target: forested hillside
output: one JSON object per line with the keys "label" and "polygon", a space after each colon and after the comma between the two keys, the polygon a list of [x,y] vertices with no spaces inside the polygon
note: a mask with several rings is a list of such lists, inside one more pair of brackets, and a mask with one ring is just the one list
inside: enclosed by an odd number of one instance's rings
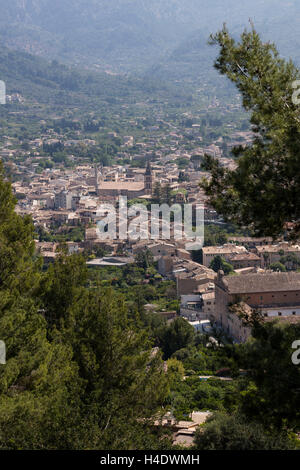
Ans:
{"label": "forested hillside", "polygon": [[65,103],[84,104],[90,101],[99,100],[115,103],[124,98],[128,101],[135,99],[159,96],[170,97],[174,100],[176,96],[185,99],[184,91],[179,92],[160,80],[147,76],[134,78],[124,75],[114,75],[98,71],[90,71],[64,65],[55,60],[49,61],[43,58],[21,51],[16,51],[3,47],[0,52],[0,78],[6,82],[7,94],[19,92],[26,97],[35,99],[42,103],[61,104]]}

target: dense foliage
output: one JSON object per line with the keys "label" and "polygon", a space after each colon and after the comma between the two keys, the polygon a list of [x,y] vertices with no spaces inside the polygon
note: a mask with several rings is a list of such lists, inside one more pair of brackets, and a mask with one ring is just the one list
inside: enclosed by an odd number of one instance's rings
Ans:
{"label": "dense foliage", "polygon": [[299,72],[293,63],[280,58],[278,52],[273,44],[263,42],[255,30],[246,31],[242,34],[240,42],[235,41],[225,27],[211,38],[211,43],[219,45],[220,49],[215,65],[216,69],[231,80],[242,95],[244,108],[251,113],[251,122],[254,135],[253,143],[247,147],[236,147],[234,153],[237,158],[237,168],[233,170],[223,169],[216,160],[207,156],[204,166],[211,171],[212,177],[210,181],[203,181],[202,185],[218,213],[223,214],[226,220],[251,228],[258,234],[276,236],[282,233],[287,222],[296,222],[294,233],[298,233],[297,224],[300,218],[299,207],[299,159],[300,131],[299,108],[292,99],[293,89],[293,82],[299,78]]}
{"label": "dense foliage", "polygon": [[34,262],[33,226],[29,218],[23,219],[14,212],[14,201],[9,184],[0,179],[1,270],[0,337],[7,345],[7,363],[0,368],[0,448],[5,449],[66,449],[109,448],[124,449],[163,446],[162,442],[152,433],[149,422],[161,408],[168,390],[167,378],[164,372],[160,354],[153,354],[152,345],[143,329],[137,327],[134,321],[129,318],[127,309],[122,298],[109,289],[88,289],[87,284],[87,270],[84,258],[74,255],[68,257],[62,252],[55,264],[43,273],[40,261]]}
{"label": "dense foliage", "polygon": [[269,434],[265,432],[263,426],[254,422],[248,422],[243,416],[237,415],[230,416],[219,413],[209,419],[204,429],[198,429],[195,441],[195,449],[200,450],[236,450],[240,451],[247,450],[295,450],[297,447],[296,441],[289,439],[286,435],[278,433]]}
{"label": "dense foliage", "polygon": [[[138,256],[135,264],[120,268],[109,268],[98,271],[87,269],[86,258],[81,255],[66,256],[63,246],[55,262],[46,269],[34,254],[34,229],[29,217],[22,218],[14,212],[15,201],[9,184],[1,176],[0,183],[0,337],[7,347],[7,363],[0,366],[0,449],[163,449],[172,447],[166,431],[152,425],[154,419],[170,409],[178,419],[189,419],[190,412],[197,410],[227,413],[223,418],[214,418],[196,438],[197,448],[244,448],[248,436],[254,436],[250,448],[290,448],[296,446],[294,434],[299,428],[299,397],[300,381],[299,368],[291,362],[291,345],[300,328],[273,324],[254,324],[253,341],[243,346],[224,344],[217,331],[213,334],[220,341],[213,341],[206,335],[199,335],[182,317],[168,323],[158,311],[175,306],[176,293],[173,283],[159,278],[152,258],[147,251]],[[147,311],[145,304],[150,301],[157,303],[154,311]],[[253,426],[246,421],[259,423],[256,432]]]}

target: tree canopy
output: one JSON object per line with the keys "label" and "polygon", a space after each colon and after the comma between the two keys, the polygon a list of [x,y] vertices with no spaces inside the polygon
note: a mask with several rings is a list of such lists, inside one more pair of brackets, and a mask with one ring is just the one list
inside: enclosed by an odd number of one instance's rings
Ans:
{"label": "tree canopy", "polygon": [[297,446],[295,441],[289,440],[287,436],[279,433],[266,433],[263,426],[254,422],[250,423],[242,416],[236,414],[231,416],[220,413],[211,417],[203,429],[199,428],[196,435],[195,444],[195,449],[200,450],[289,450],[295,450]]}
{"label": "tree canopy", "polygon": [[254,234],[276,236],[282,233],[287,222],[295,223],[293,234],[299,233],[300,223],[300,175],[299,171],[300,155],[300,110],[292,98],[294,92],[293,84],[299,77],[299,71],[293,63],[280,58],[275,45],[263,42],[253,27],[250,31],[245,30],[241,36],[240,41],[236,41],[224,25],[222,30],[211,36],[210,44],[220,46],[219,54],[215,62],[215,68],[235,85],[241,94],[244,108],[249,113],[254,135],[253,141],[249,146],[234,148],[233,153],[236,158],[237,167],[233,170],[222,167],[217,160],[209,156],[205,157],[204,167],[211,171],[211,180],[203,180],[201,184],[217,212],[223,215],[225,219],[242,227],[247,227],[253,230]]}
{"label": "tree canopy", "polygon": [[100,287],[88,288],[85,259],[80,255],[67,256],[62,250],[55,263],[43,271],[41,261],[34,256],[34,229],[30,217],[23,218],[15,213],[15,201],[9,184],[0,174],[0,337],[6,346],[6,364],[0,365],[0,449],[113,449],[160,448],[165,442],[157,438],[149,424],[161,410],[168,391],[168,377],[164,371],[161,354],[154,350],[145,330],[129,316],[123,297],[109,288]]}

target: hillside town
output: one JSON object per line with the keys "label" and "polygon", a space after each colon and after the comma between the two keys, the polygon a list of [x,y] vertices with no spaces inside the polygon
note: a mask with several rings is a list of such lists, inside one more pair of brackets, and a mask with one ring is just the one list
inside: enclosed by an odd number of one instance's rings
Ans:
{"label": "hillside town", "polygon": [[[153,150],[148,151],[145,144],[141,145],[141,151],[131,159],[130,150],[133,145],[133,137],[125,137],[124,142],[124,152],[129,163],[105,165],[86,162],[67,168],[60,164],[37,172],[38,150],[44,146],[42,139],[31,142],[31,155],[22,165],[10,163],[17,169],[18,178],[11,184],[18,202],[16,208],[18,215],[31,215],[36,231],[35,249],[37,255],[42,257],[46,267],[52,264],[60,255],[63,245],[69,255],[80,253],[84,255],[89,269],[104,270],[135,266],[139,255],[150,254],[155,264],[155,276],[163,283],[171,282],[174,287],[172,294],[173,308],[155,301],[144,303],[146,315],[159,317],[169,325],[178,318],[182,318],[194,329],[195,333],[209,339],[209,344],[218,345],[221,337],[222,344],[244,344],[251,336],[251,318],[258,316],[265,323],[277,320],[285,324],[300,324],[300,244],[289,242],[284,237],[275,240],[270,237],[259,238],[239,233],[229,233],[211,246],[206,235],[206,227],[223,231],[227,226],[223,219],[209,204],[208,199],[199,185],[201,178],[210,176],[201,167],[204,154],[210,154],[219,160],[224,167],[235,168],[235,161],[230,157],[224,157],[221,147],[214,144],[205,148],[198,148],[191,154],[177,150],[167,156],[159,151],[153,159]],[[128,209],[136,204],[142,205],[149,214],[153,205],[172,207],[169,214],[170,234],[168,238],[163,237],[160,227],[157,238],[151,237],[151,215],[144,231],[140,228],[136,237],[131,237],[129,226],[134,217],[129,217],[125,227],[125,237],[117,237],[122,227],[117,219],[116,235],[100,238],[99,228],[104,216],[101,207],[119,208],[121,197],[126,198]],[[209,419],[213,412],[193,410],[186,419],[178,419],[169,411],[156,426],[162,426],[172,432],[172,444],[188,448],[194,444],[198,428]],[[184,209],[188,204],[192,209],[192,218],[195,225],[196,211],[199,204],[203,209],[203,244],[195,250],[192,240],[184,235],[176,238],[173,218],[170,213],[177,207]],[[216,379],[230,383],[233,379],[222,371],[215,376],[206,375],[198,377],[201,383]],[[253,136],[241,132],[238,137],[243,138],[245,143]],[[134,166],[136,157],[146,163],[141,166]],[[97,142],[85,141],[85,145],[93,149]],[[150,279],[148,274],[140,282],[146,286]],[[58,141],[49,140],[46,145],[57,145]],[[184,168],[180,167],[180,158],[185,160]],[[192,131],[196,136],[200,129],[196,127]],[[14,153],[12,150],[9,159],[12,163]],[[64,141],[66,147],[75,143]],[[160,217],[156,223],[159,228],[161,223]],[[224,273],[224,266],[230,269]]]}
{"label": "hillside town", "polygon": [[[201,178],[210,176],[201,169],[203,154],[210,154],[219,160],[224,167],[235,167],[232,157],[224,157],[222,148],[216,144],[196,149],[190,154],[180,150],[179,140],[183,138],[179,133],[170,133],[173,154],[168,154],[165,148],[157,152],[153,163],[153,148],[146,143],[136,144],[140,149],[139,153],[130,153],[135,141],[132,136],[124,137],[122,155],[127,157],[131,164],[114,164],[106,166],[87,163],[66,168],[59,165],[36,172],[39,150],[46,145],[56,145],[63,140],[63,136],[48,140],[39,139],[29,142],[30,148],[27,153],[31,155],[22,165],[11,163],[20,177],[11,185],[18,200],[17,211],[20,215],[30,214],[41,237],[36,240],[36,249],[46,263],[53,262],[58,255],[59,241],[47,241],[47,235],[64,233],[69,254],[82,252],[92,254],[92,259],[87,260],[88,266],[123,266],[134,261],[137,253],[147,250],[151,252],[157,265],[157,270],[162,279],[175,281],[176,285],[176,295],[180,305],[178,312],[174,311],[170,318],[181,314],[197,331],[215,325],[236,342],[245,342],[251,334],[251,329],[245,325],[241,316],[229,305],[242,304],[247,311],[259,311],[266,320],[278,317],[280,321],[295,322],[300,321],[300,273],[296,272],[300,264],[300,245],[282,240],[231,235],[222,245],[208,246],[205,240],[201,252],[201,260],[195,261],[188,239],[183,238],[179,240],[174,236],[174,222],[171,222],[170,238],[154,240],[148,235],[130,239],[127,225],[127,238],[121,240],[116,237],[108,237],[104,240],[99,237],[98,225],[104,217],[99,212],[99,207],[104,204],[118,205],[120,196],[126,197],[129,205],[133,202],[142,203],[146,209],[154,203],[182,206],[191,205],[194,213],[200,203],[204,208],[204,224],[211,224],[221,228],[225,225],[220,215],[208,204],[206,196],[199,186]],[[232,272],[226,276],[222,270],[212,270],[215,259],[220,259],[232,266]],[[233,138],[241,139],[245,146],[252,137],[250,132],[233,133]],[[201,141],[201,126],[193,125],[191,131],[194,139]],[[134,160],[143,158],[145,162],[144,167],[134,167]],[[68,233],[79,229],[77,239],[68,239]],[[78,145],[78,141],[64,140],[64,147]],[[83,144],[94,147],[97,142],[86,139]],[[278,272],[283,258],[286,266],[284,272]],[[185,159],[185,168],[180,168],[179,158]],[[162,138],[160,134],[152,139],[152,145]],[[6,148],[14,146],[11,141],[6,141]],[[10,149],[10,157],[19,151]],[[158,132],[159,126],[153,126],[153,132]],[[6,155],[7,150],[3,149],[2,156]],[[231,145],[238,145],[234,139]]]}
{"label": "hillside town", "polygon": [[255,0],[248,2],[205,0],[45,0],[0,2],[0,167],[0,451],[14,451],[22,459],[55,461],[80,462],[135,467],[141,465],[211,465],[215,454],[224,460],[225,452],[280,451],[286,464],[287,451],[300,449],[300,103],[299,34],[300,4],[295,0]]}

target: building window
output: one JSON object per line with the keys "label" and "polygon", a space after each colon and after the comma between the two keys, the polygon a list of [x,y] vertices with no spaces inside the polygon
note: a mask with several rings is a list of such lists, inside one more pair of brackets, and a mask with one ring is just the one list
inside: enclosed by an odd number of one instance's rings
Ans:
{"label": "building window", "polygon": [[282,316],[282,312],[278,312],[278,316]]}

